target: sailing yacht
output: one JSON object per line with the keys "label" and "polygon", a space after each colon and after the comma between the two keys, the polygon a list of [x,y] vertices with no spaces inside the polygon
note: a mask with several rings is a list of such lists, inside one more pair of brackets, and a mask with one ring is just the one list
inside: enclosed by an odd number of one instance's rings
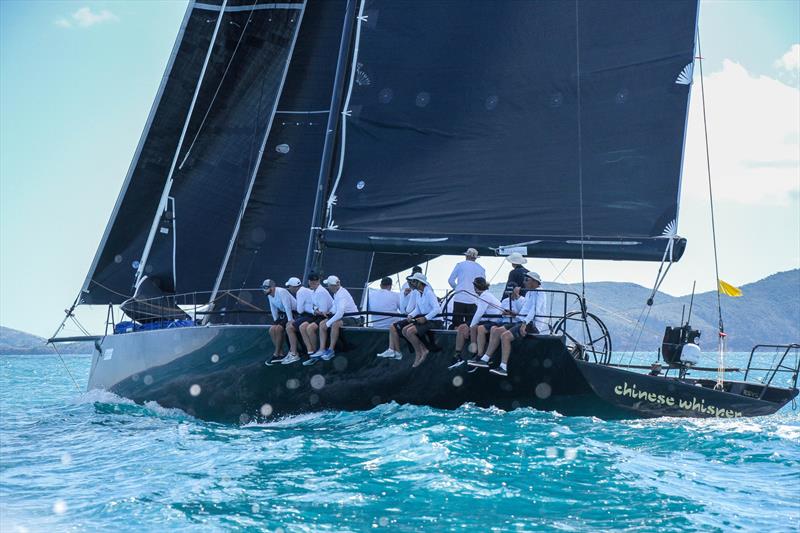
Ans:
{"label": "sailing yacht", "polygon": [[[389,401],[454,408],[466,402],[509,409],[524,406],[601,416],[742,416],[772,413],[797,395],[796,386],[710,384],[687,377],[688,362],[673,358],[676,377],[643,375],[611,365],[610,341],[598,352],[595,339],[586,346],[568,334],[568,324],[605,329],[580,294],[556,291],[549,295],[552,333],[515,343],[507,378],[465,368],[448,369],[450,358],[433,355],[417,369],[408,356],[400,360],[374,357],[386,345],[387,329],[346,326],[334,359],[313,365],[264,365],[274,351],[269,333],[271,319],[259,287],[264,277],[280,280],[313,272],[338,275],[357,299],[369,283],[439,256],[475,247],[482,255],[678,262],[688,242],[678,234],[681,169],[693,71],[698,0],[615,1],[339,0],[191,0],[116,205],[74,306],[107,305],[114,328],[96,337],[88,388],[103,388],[140,402],[151,400],[205,419],[236,421],[321,409],[365,409]],[[441,330],[436,336],[445,353],[453,351],[454,332]],[[116,325],[113,314],[120,304],[128,317]],[[682,349],[692,342],[686,334],[670,344]],[[703,409],[680,407],[691,396]]]}

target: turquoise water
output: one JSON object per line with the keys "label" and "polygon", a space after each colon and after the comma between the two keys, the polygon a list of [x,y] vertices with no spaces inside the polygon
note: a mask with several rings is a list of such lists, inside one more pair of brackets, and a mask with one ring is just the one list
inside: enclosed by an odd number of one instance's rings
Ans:
{"label": "turquoise water", "polygon": [[[139,406],[108,393],[77,391],[55,356],[0,356],[0,531],[207,531],[240,529],[255,531],[473,530],[524,531],[540,530],[593,531],[607,529],[645,531],[797,531],[800,527],[800,413],[788,407],[772,417],[734,420],[663,419],[646,421],[606,422],[590,418],[573,418],[525,409],[510,412],[466,406],[454,412],[412,406],[384,405],[367,412],[327,412],[292,417],[277,422],[236,427],[203,422],[156,405]],[[66,362],[81,385],[87,381],[89,357],[67,356]]]}

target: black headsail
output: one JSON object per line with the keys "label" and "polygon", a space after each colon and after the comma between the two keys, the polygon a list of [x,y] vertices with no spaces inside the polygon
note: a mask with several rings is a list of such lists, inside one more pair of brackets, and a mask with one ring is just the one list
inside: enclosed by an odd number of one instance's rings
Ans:
{"label": "black headsail", "polygon": [[261,0],[229,0],[191,3],[154,107],[97,257],[84,285],[84,303],[118,303],[131,295],[138,276],[154,277],[165,292],[208,291],[213,285],[261,159],[261,151],[274,116],[306,2],[292,0],[278,4]]}
{"label": "black headsail", "polygon": [[359,22],[359,33],[339,152],[341,167],[333,172],[323,239],[329,247],[396,252],[458,253],[470,245],[487,252],[516,245],[532,256],[660,260],[670,239],[675,241],[672,259],[680,258],[685,242],[676,235],[682,157],[692,71],[697,0],[512,2],[449,0],[430,2],[366,0]]}

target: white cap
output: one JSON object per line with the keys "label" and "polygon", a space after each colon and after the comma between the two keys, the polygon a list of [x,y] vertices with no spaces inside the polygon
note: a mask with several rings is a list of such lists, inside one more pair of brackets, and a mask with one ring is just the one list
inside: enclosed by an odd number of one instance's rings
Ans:
{"label": "white cap", "polygon": [[262,288],[265,289],[271,288],[275,286],[275,282],[271,279],[265,279],[262,283]]}
{"label": "white cap", "polygon": [[299,278],[295,277],[291,277],[286,281],[285,286],[290,287],[299,287],[303,284],[302,283]]}
{"label": "white cap", "polygon": [[324,285],[340,285],[340,280],[337,276],[333,275],[329,275],[323,282]]}
{"label": "white cap", "polygon": [[527,263],[527,259],[518,252],[514,252],[506,257],[506,260],[512,264],[522,265]]}
{"label": "white cap", "polygon": [[409,281],[417,281],[429,286],[430,286],[430,284],[427,279],[426,276],[421,273],[416,273],[406,278]]}
{"label": "white cap", "polygon": [[540,283],[541,284],[542,283],[540,275],[537,273],[532,271],[530,272],[525,273],[525,276],[530,278]]}
{"label": "white cap", "polygon": [[479,255],[478,251],[474,248],[468,248],[464,253],[465,257],[477,258]]}

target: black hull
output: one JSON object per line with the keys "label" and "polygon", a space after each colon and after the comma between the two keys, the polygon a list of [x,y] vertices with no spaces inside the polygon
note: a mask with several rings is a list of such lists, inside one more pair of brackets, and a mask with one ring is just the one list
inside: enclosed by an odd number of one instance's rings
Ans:
{"label": "black hull", "polygon": [[647,417],[679,417],[730,418],[769,415],[774,413],[798,395],[798,390],[769,387],[764,395],[764,399],[759,399],[764,387],[758,384],[732,381],[725,382],[724,390],[714,390],[714,380],[700,379],[678,379],[637,373],[605,365],[576,361],[578,367],[586,381],[599,398],[616,407]]}
{"label": "black hull", "polygon": [[[481,369],[471,373],[466,365],[449,371],[454,340],[454,332],[436,332],[442,352],[432,353],[419,368],[411,368],[413,358],[405,345],[403,360],[375,358],[375,354],[387,348],[388,331],[368,328],[346,328],[335,358],[312,365],[264,365],[274,351],[266,326],[231,326],[227,325],[146,331],[110,336],[97,342],[88,388],[103,388],[140,403],[152,400],[165,407],[178,408],[201,419],[225,422],[235,422],[322,410],[364,410],[388,402],[454,409],[468,402],[481,407],[495,406],[507,410],[526,406],[573,416],[595,416],[606,419],[663,416],[708,416],[691,410],[655,408],[644,402],[627,402],[614,394],[614,387],[623,382],[657,388],[659,394],[676,394],[671,387],[706,400],[706,405],[718,402],[716,394],[696,387],[599,365],[574,360],[561,337],[543,336],[516,343],[509,364],[509,377],[505,378]],[[738,398],[719,406],[747,416],[770,413],[781,407],[770,402]]]}
{"label": "black hull", "polygon": [[264,413],[276,416],[328,409],[341,410],[365,410],[386,402],[423,405],[452,410],[466,403],[509,410],[520,407],[554,410],[567,415],[590,415],[615,418],[636,416],[599,400],[582,377],[560,337],[528,338],[516,348],[509,365],[509,378],[503,378],[481,369],[469,374],[467,365],[449,371],[454,340],[453,332],[439,332],[436,337],[443,351],[433,354],[418,368],[411,368],[413,357],[405,346],[403,360],[376,359],[375,354],[386,349],[388,334],[386,330],[366,328],[345,328],[342,345],[333,360],[306,366],[300,364],[267,366],[263,363],[274,351],[266,326],[213,326],[130,333],[106,337],[94,358],[88,388],[103,388],[138,402],[155,401],[165,407],[175,407],[201,419],[229,422],[239,422],[262,417]]}

